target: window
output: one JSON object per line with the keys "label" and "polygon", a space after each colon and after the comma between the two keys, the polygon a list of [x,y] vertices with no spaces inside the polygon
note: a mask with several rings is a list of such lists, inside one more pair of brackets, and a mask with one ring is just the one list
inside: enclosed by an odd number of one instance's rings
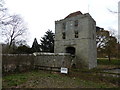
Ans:
{"label": "window", "polygon": [[78,21],[77,19],[74,23],[74,26],[77,27],[78,27]]}
{"label": "window", "polygon": [[66,29],[66,23],[63,23],[63,29]]}
{"label": "window", "polygon": [[75,48],[73,47],[67,47],[66,49],[66,53],[71,53],[69,54],[75,55]]}
{"label": "window", "polygon": [[75,38],[78,38],[78,31],[75,31]]}
{"label": "window", "polygon": [[64,31],[62,34],[62,38],[65,39],[65,35],[66,36]]}

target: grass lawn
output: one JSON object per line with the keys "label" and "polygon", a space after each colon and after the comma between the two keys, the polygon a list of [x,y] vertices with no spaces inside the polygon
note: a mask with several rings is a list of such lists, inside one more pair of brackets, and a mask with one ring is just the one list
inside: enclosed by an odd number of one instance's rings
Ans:
{"label": "grass lawn", "polygon": [[[113,83],[108,83],[101,81],[100,81],[93,77],[94,76],[89,74],[87,75],[86,75],[82,73],[78,73],[78,72],[76,73],[75,71],[68,75],[64,75],[57,72],[44,71],[38,70],[40,71],[34,71],[18,74],[12,74],[8,76],[3,77],[3,88],[108,88],[119,87],[116,85],[111,84]],[[90,78],[94,80],[89,80]]]}
{"label": "grass lawn", "polygon": [[111,59],[111,61],[110,61],[106,58],[102,58],[104,59],[97,59],[98,65],[120,65],[120,60],[116,59]]}
{"label": "grass lawn", "polygon": [[12,74],[5,76],[4,76],[2,81],[3,83],[3,88],[115,88],[119,87],[120,83],[120,77],[116,77],[106,76],[101,75],[101,67],[102,69],[104,68],[100,66],[108,66],[113,68],[113,67],[117,66],[119,62],[116,60],[117,61],[108,62],[108,60],[98,59],[98,67],[97,69],[89,70],[80,70],[76,69],[72,70],[69,71],[69,74],[65,75],[66,74],[60,74],[60,72],[45,71],[41,70],[36,70],[29,72],[20,73]]}
{"label": "grass lawn", "polygon": [[98,67],[96,68],[105,69],[109,69],[116,68],[120,68],[120,60],[116,59],[111,59],[111,60],[110,62],[107,58],[99,59],[101,58],[97,59]]}

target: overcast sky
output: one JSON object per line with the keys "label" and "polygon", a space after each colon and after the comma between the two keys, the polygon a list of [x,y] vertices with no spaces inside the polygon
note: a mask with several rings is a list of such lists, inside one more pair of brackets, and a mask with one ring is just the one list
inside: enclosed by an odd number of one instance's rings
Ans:
{"label": "overcast sky", "polygon": [[52,30],[54,33],[55,29],[55,23],[53,23],[57,20],[63,19],[64,18],[68,15],[73,12],[80,11],[83,13],[87,13],[89,12],[90,14],[95,20],[97,24],[97,26],[99,26],[107,30],[112,29],[118,30],[118,25],[117,27],[118,22],[117,18],[117,14],[113,14],[108,11],[108,9],[110,9],[117,12],[118,0],[6,0],[6,7],[8,7],[9,11],[9,13],[14,14],[20,14],[24,19],[27,24],[30,33],[29,38],[30,36],[28,44],[31,46],[34,39],[36,37],[38,41],[38,43],[40,43],[40,39],[45,33],[48,29]]}

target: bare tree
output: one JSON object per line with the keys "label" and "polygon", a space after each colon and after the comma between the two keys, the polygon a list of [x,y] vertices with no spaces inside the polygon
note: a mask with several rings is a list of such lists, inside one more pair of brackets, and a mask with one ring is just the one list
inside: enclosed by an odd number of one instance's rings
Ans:
{"label": "bare tree", "polygon": [[20,16],[21,15],[14,15],[10,17],[9,20],[9,21],[2,23],[4,24],[2,30],[2,35],[5,39],[6,37],[6,41],[9,46],[9,48],[13,45],[17,43],[18,42],[25,41],[26,38],[23,36],[26,36],[27,31],[26,33],[27,30],[26,25],[23,20]]}
{"label": "bare tree", "polygon": [[[112,9],[111,8],[107,8],[108,11],[111,12],[112,14],[117,14],[117,13],[120,13],[117,11],[117,8],[118,8],[118,3],[120,0],[110,0],[113,1],[113,4],[114,6],[113,6]],[[114,9],[113,8],[114,7]],[[114,9],[116,9],[114,10]]]}
{"label": "bare tree", "polygon": [[4,42],[4,37],[3,39],[2,31],[4,28],[4,23],[10,20],[11,16],[8,14],[8,9],[4,6],[5,4],[4,0],[0,0],[0,42]]}
{"label": "bare tree", "polygon": [[8,19],[11,17],[8,13],[8,11],[7,13],[8,9],[4,7],[4,3],[5,5],[4,0],[0,0],[0,24],[3,24],[6,20],[7,22],[7,18]]}

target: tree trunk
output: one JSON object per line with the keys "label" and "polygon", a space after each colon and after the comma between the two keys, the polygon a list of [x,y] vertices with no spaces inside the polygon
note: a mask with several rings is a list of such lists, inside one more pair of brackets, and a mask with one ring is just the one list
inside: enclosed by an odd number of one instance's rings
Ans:
{"label": "tree trunk", "polygon": [[111,61],[111,57],[109,52],[108,57],[109,61]]}

